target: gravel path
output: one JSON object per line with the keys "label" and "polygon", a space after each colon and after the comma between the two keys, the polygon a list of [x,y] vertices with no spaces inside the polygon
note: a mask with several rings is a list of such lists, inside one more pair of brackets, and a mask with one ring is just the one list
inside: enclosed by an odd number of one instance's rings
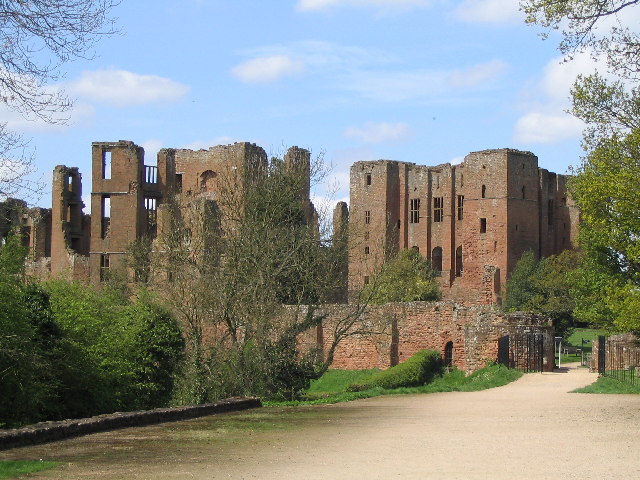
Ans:
{"label": "gravel path", "polygon": [[[570,390],[592,383],[597,377],[583,369],[572,369],[563,373],[530,374],[507,386],[480,392],[381,397],[331,406],[278,410],[280,419],[272,420],[274,410],[266,409],[157,426],[102,433],[43,446],[21,448],[2,453],[0,459],[37,458],[63,459],[67,465],[29,478],[104,479],[404,479],[640,479],[640,396],[569,394]],[[254,415],[251,420],[264,428],[241,429],[226,427],[223,418],[241,420],[241,415]]]}

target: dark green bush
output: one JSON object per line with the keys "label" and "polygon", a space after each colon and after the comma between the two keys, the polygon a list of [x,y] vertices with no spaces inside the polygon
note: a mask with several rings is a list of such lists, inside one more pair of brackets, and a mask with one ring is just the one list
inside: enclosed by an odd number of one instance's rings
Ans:
{"label": "dark green bush", "polygon": [[437,376],[442,375],[443,371],[442,359],[439,352],[434,350],[421,350],[402,363],[383,371],[378,372],[363,380],[352,384],[348,388],[349,391],[362,391],[377,387],[388,389],[419,386],[430,382]]}

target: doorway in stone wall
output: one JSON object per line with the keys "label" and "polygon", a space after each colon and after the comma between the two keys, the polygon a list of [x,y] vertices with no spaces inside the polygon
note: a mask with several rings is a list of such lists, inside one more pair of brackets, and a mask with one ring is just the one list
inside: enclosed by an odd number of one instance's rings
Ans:
{"label": "doorway in stone wall", "polygon": [[453,343],[454,342],[450,341],[446,343],[444,351],[444,357],[443,361],[444,365],[445,368],[450,369],[453,365]]}

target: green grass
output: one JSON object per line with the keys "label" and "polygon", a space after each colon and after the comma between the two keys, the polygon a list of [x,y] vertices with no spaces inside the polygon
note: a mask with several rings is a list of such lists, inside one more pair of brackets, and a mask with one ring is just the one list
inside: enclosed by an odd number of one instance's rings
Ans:
{"label": "green grass", "polygon": [[[577,348],[581,348],[584,353],[587,354],[592,352],[592,341],[597,340],[598,336],[605,334],[602,330],[587,328],[576,328],[568,338],[563,340],[563,346],[572,346]],[[568,355],[563,354],[561,358],[561,364],[563,365],[567,363],[579,362],[583,359],[580,353]],[[582,341],[583,339],[590,342],[583,345]]]}
{"label": "green grass", "polygon": [[[477,391],[505,385],[521,377],[523,373],[498,365],[491,365],[477,371],[469,376],[465,376],[464,372],[455,369],[448,373],[423,386],[392,389],[384,389],[379,387],[359,392],[347,392],[343,390],[350,384],[345,379],[351,375],[357,380],[358,375],[362,378],[371,374],[371,370],[350,371],[330,370],[324,375],[329,377],[327,383],[335,388],[341,388],[342,390],[325,391],[317,390],[312,391],[314,384],[300,401],[278,402],[262,402],[268,406],[279,406],[312,405],[343,402],[384,395],[434,393],[460,391]],[[323,376],[316,382],[324,382]]]}
{"label": "green grass", "polygon": [[0,461],[0,479],[14,478],[18,476],[50,469],[60,465],[60,462],[42,461]]}
{"label": "green grass", "polygon": [[640,385],[631,385],[629,384],[610,377],[599,377],[597,381],[592,384],[582,388],[574,390],[573,393],[584,393],[607,394],[640,394]]}
{"label": "green grass", "polygon": [[379,371],[379,369],[357,370],[329,370],[320,378],[316,380],[312,380],[310,388],[305,392],[309,395],[320,395],[330,393],[345,392],[348,386],[353,383],[361,380],[369,376],[374,373]]}

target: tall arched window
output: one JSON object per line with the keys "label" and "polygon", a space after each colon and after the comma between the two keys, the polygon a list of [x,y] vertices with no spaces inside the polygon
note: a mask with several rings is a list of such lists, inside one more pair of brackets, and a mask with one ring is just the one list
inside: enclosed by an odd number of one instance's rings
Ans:
{"label": "tall arched window", "polygon": [[440,247],[435,247],[432,252],[432,260],[431,258],[433,269],[437,272],[441,272],[442,270],[442,248]]}
{"label": "tall arched window", "polygon": [[455,273],[456,277],[461,277],[463,272],[463,261],[462,246],[460,246],[456,249],[455,264]]}

